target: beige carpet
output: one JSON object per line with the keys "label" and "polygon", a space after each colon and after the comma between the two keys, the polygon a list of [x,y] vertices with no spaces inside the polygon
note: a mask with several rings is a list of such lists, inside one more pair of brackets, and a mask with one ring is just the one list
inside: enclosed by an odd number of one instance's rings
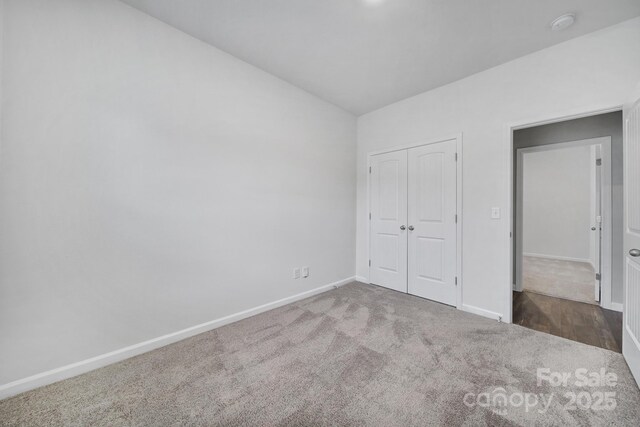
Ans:
{"label": "beige carpet", "polygon": [[[503,324],[412,296],[369,285],[353,284],[244,320],[125,361],[0,402],[0,425],[141,426],[207,425],[256,426],[283,425],[297,426],[326,425],[362,426],[485,425],[638,425],[640,414],[640,392],[620,354],[513,325]],[[548,368],[554,372],[574,373],[578,367],[594,373],[604,369],[617,375],[616,386],[577,387],[574,377],[566,386],[552,387],[546,382],[537,386],[536,368]],[[595,410],[583,400],[574,410],[567,407],[566,393],[587,393],[589,398],[603,392],[615,392],[616,409]],[[520,402],[521,393],[541,395],[550,403],[546,412],[541,405],[526,409]],[[486,406],[483,392],[493,396],[503,393],[513,402],[503,408],[493,397]]]}
{"label": "beige carpet", "polygon": [[595,271],[589,263],[523,256],[523,290],[560,298],[593,304],[599,304],[595,299]]}

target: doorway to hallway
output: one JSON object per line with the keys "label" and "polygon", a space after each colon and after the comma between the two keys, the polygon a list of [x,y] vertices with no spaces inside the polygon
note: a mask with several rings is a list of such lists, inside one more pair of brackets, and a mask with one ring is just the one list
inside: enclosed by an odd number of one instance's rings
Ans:
{"label": "doorway to hallway", "polygon": [[622,330],[623,266],[622,244],[623,226],[622,172],[623,168],[622,112],[614,112],[514,130],[513,135],[514,222],[513,239],[513,322],[533,329],[616,351],[621,351]]}

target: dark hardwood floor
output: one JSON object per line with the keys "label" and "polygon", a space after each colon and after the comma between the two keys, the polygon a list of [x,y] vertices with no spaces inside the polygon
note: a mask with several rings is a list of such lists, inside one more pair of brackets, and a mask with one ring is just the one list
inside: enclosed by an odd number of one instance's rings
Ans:
{"label": "dark hardwood floor", "polygon": [[522,326],[587,344],[618,352],[622,352],[622,313],[604,309],[596,305],[562,299],[525,291],[525,292],[513,292],[513,322]]}

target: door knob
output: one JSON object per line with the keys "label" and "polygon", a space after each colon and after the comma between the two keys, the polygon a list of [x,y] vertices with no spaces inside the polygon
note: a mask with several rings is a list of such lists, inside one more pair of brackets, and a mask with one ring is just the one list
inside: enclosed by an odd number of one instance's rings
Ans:
{"label": "door knob", "polygon": [[591,230],[594,231],[596,230],[596,227],[591,227]]}
{"label": "door knob", "polygon": [[405,225],[401,225],[400,228],[400,230],[404,230],[403,231],[406,229]]}
{"label": "door knob", "polygon": [[411,225],[408,227],[409,231],[413,231],[414,229],[415,228]]}
{"label": "door knob", "polygon": [[[640,255],[640,249],[632,249],[629,251],[629,255],[633,257],[639,257]],[[411,230],[411,227],[410,228]]]}

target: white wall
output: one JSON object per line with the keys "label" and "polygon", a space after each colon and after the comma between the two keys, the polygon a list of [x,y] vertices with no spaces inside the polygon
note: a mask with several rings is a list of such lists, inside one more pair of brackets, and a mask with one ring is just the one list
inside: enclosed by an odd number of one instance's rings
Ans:
{"label": "white wall", "polygon": [[3,75],[3,45],[4,23],[4,0],[0,0],[0,162],[2,157],[2,103],[3,95],[2,91],[3,83],[2,85]]}
{"label": "white wall", "polygon": [[523,153],[523,255],[538,255],[561,259],[590,262],[591,258],[591,169],[591,150],[589,146],[580,146]]}
{"label": "white wall", "polygon": [[[2,107],[4,118],[0,186],[0,384],[69,364],[354,276],[356,117],[117,1],[107,0],[6,0]],[[292,267],[310,266],[310,278],[291,280]]]}
{"label": "white wall", "polygon": [[[640,17],[538,52],[362,116],[358,120],[358,140],[357,275],[366,279],[368,272],[367,223],[367,153],[387,147],[419,142],[463,132],[463,236],[462,251],[463,263],[462,296],[464,308],[489,316],[503,315],[503,320],[509,320],[510,300],[506,291],[510,285],[509,222],[508,213],[510,165],[507,129],[509,124],[530,122],[621,105],[628,100],[640,80]],[[492,206],[502,207],[502,220],[491,220],[490,215]]]}

